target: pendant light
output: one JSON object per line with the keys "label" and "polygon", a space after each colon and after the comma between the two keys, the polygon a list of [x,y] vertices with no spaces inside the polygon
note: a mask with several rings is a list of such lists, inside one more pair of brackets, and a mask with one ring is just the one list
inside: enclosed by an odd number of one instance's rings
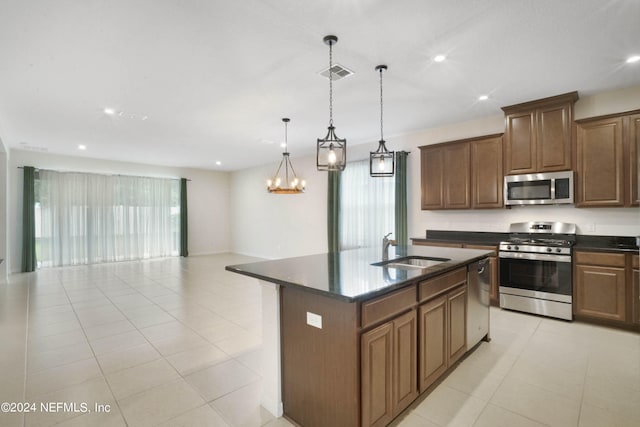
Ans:
{"label": "pendant light", "polygon": [[317,139],[317,169],[320,171],[343,171],[346,165],[346,139],[340,139],[335,133],[335,129],[333,125],[332,109],[333,83],[332,46],[337,43],[338,39],[335,35],[328,35],[323,38],[324,43],[329,45],[329,122],[328,131],[325,137]]}
{"label": "pendant light", "polygon": [[387,150],[383,136],[383,96],[382,77],[383,71],[387,70],[387,65],[379,65],[374,68],[380,75],[380,133],[381,135],[378,148],[375,152],[370,152],[370,176],[375,177],[388,177],[394,175],[394,167],[395,159],[394,152]]}
{"label": "pendant light", "polygon": [[[276,194],[299,194],[305,192],[306,182],[297,177],[289,156],[290,154],[287,149],[288,143],[287,126],[290,121],[290,118],[281,118],[285,125],[285,150],[282,155],[282,159],[275,174],[272,179],[267,180],[267,189],[269,193]],[[284,174],[284,178],[280,176],[281,170]]]}

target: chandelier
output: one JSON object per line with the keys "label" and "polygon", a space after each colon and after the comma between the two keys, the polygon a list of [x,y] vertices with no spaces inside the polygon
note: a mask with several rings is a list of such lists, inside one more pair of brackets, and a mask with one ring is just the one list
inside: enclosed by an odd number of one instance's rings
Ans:
{"label": "chandelier", "polygon": [[374,68],[380,73],[380,137],[378,149],[374,152],[370,152],[370,176],[375,177],[386,177],[394,175],[394,152],[387,149],[383,135],[383,100],[382,77],[383,71],[387,69],[387,65],[379,65]]}
{"label": "chandelier", "polygon": [[[289,153],[287,149],[288,143],[287,126],[290,119],[288,118],[281,118],[285,125],[285,137],[284,146],[285,150],[282,155],[283,156],[277,170],[272,179],[267,180],[267,189],[269,193],[276,194],[299,194],[305,191],[306,184],[305,180],[300,180],[296,174],[290,159]],[[281,177],[281,171],[285,175]]]}
{"label": "chandelier", "polygon": [[328,131],[325,137],[317,139],[317,169],[320,171],[343,171],[346,165],[346,139],[340,139],[335,133],[335,128],[333,125],[332,109],[333,87],[333,74],[332,51],[332,46],[337,43],[338,39],[335,35],[328,35],[323,38],[324,43],[329,45],[329,122]]}

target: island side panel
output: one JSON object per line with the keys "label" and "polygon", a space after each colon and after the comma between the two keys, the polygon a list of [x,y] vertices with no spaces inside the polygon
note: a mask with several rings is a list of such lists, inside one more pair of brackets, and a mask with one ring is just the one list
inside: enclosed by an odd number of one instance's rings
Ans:
{"label": "island side panel", "polygon": [[[282,387],[284,411],[285,416],[305,427],[323,426],[359,426],[360,411],[358,317],[358,304],[327,297],[289,287],[281,287],[281,338],[282,360]],[[312,313],[312,320],[318,320],[317,315],[321,317],[322,329],[307,324],[307,313]]]}

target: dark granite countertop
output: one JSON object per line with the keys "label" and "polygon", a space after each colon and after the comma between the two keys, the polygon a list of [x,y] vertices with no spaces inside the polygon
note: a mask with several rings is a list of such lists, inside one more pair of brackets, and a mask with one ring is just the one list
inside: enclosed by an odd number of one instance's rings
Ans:
{"label": "dark granite countertop", "polygon": [[426,233],[425,238],[411,238],[412,241],[417,242],[433,242],[460,243],[493,246],[497,246],[499,242],[508,239],[510,233],[488,232],[453,231],[437,230],[427,230]]}
{"label": "dark granite countertop", "polygon": [[437,247],[405,246],[407,247],[390,247],[389,260],[410,256],[446,258],[451,260],[423,269],[397,269],[371,265],[382,260],[381,248],[366,248],[338,252],[226,266],[226,270],[285,286],[292,286],[316,293],[350,302],[362,301],[408,285],[449,271],[494,254],[494,251]]}
{"label": "dark granite countertop", "polygon": [[[450,243],[460,243],[497,246],[500,241],[509,239],[509,233],[486,232],[451,231],[443,230],[426,230],[426,238],[411,238],[412,241],[428,243],[429,242],[439,243],[443,242]],[[619,236],[581,235],[576,235],[576,242],[574,249],[579,250],[618,253],[638,253],[638,248],[635,237]]]}
{"label": "dark granite countertop", "polygon": [[576,238],[576,244],[574,247],[575,250],[604,252],[621,253],[638,253],[639,250],[637,245],[635,237],[615,236],[577,235]]}

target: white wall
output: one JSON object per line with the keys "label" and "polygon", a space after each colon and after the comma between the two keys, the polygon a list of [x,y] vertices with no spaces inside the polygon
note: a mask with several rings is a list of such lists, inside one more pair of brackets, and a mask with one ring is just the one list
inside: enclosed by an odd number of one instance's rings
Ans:
{"label": "white wall", "polygon": [[8,169],[8,154],[4,149],[2,142],[0,140],[0,258],[5,260],[0,265],[0,284],[6,283],[8,267],[7,269],[7,256],[9,246],[7,236],[8,229],[7,225],[8,207],[8,195],[7,191],[8,187],[7,177]]}
{"label": "white wall", "polygon": [[[421,211],[420,206],[420,158],[418,146],[504,132],[504,115],[497,115],[466,122],[452,124],[409,134],[386,137],[390,149],[410,151],[408,166],[408,225],[409,237],[424,237],[426,229],[474,231],[507,231],[509,223],[536,220],[558,221],[576,223],[580,234],[633,236],[640,235],[640,210],[636,208],[577,209],[572,206],[540,206],[505,209],[448,211]],[[263,184],[268,176],[274,172],[277,164],[232,173],[231,183],[232,199],[231,210],[233,219],[232,247],[235,252],[271,258],[326,252],[326,173],[315,171],[315,157],[293,159],[295,168],[309,180],[307,193],[301,196],[277,196],[267,194]],[[575,118],[579,119],[625,111],[640,109],[640,86],[582,97],[575,106]],[[354,160],[366,158],[369,152],[377,148],[376,141],[349,147],[348,158]]]}
{"label": "white wall", "polygon": [[191,180],[188,184],[189,255],[195,255],[224,252],[230,251],[229,173],[225,172],[156,166],[77,157],[56,155],[45,153],[11,149],[8,163],[9,195],[9,264],[11,272],[18,272],[21,268],[22,191],[23,177],[21,166],[33,166],[37,168],[56,170],[112,174],[124,174],[141,176],[177,178],[183,177]]}
{"label": "white wall", "polygon": [[315,157],[292,158],[292,163],[300,179],[305,179],[307,183],[306,193],[293,195],[279,195],[267,193],[266,182],[275,173],[278,163],[231,173],[232,248],[234,252],[267,258],[281,258],[327,252],[326,210],[327,174],[316,170]]}

